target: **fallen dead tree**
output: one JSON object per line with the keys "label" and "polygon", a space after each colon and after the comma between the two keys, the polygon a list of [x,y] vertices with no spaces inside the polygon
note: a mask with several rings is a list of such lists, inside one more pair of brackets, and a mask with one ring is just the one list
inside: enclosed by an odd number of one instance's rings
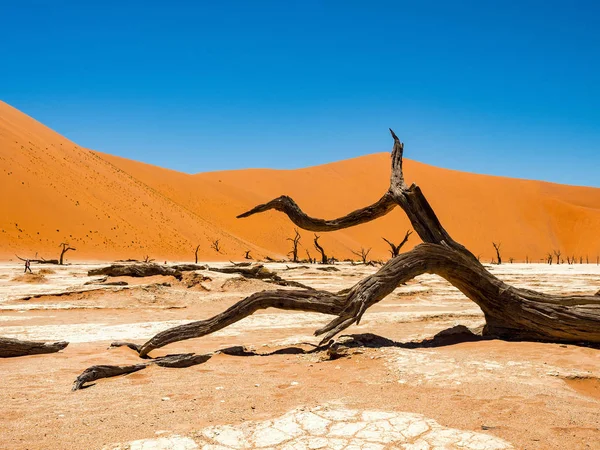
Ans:
{"label": "fallen dead tree", "polygon": [[226,327],[262,309],[273,308],[321,313],[335,316],[331,322],[316,331],[315,335],[322,336],[321,344],[327,344],[329,340],[352,324],[358,324],[369,307],[382,300],[400,285],[424,273],[436,274],[444,278],[480,307],[487,322],[481,334],[511,340],[531,340],[578,343],[583,342],[600,344],[600,296],[551,295],[510,286],[494,276],[463,246],[454,240],[443,227],[419,187],[413,183],[410,187],[405,183],[402,167],[403,145],[392,131],[394,141],[390,187],[377,202],[340,218],[327,220],[309,217],[289,196],[282,196],[238,216],[243,218],[273,209],[285,213],[296,226],[314,232],[335,231],[371,221],[385,215],[398,206],[403,209],[423,243],[410,251],[392,258],[375,273],[363,279],[350,289],[334,293],[321,290],[279,290],[258,292],[240,301],[214,317],[168,329],[159,333],[145,343],[136,347],[141,358],[147,358],[152,351],[172,343],[204,336]]}
{"label": "fallen dead tree", "polygon": [[[41,259],[29,259],[30,264],[31,263],[44,264],[53,264],[58,265],[60,260],[56,259],[47,260],[43,258],[39,258]],[[24,262],[28,260],[19,256],[15,254],[16,257],[20,260]]]}
{"label": "fallen dead tree", "polygon": [[10,338],[0,337],[0,358],[26,356],[39,354],[54,353],[64,349],[68,346],[68,342],[62,341],[52,343],[48,342],[26,341]]}
{"label": "fallen dead tree", "polygon": [[312,290],[312,288],[301,283],[283,279],[274,272],[269,270],[261,264],[250,267],[241,264],[244,263],[238,263],[231,267],[215,268],[208,268],[209,271],[231,274],[238,274],[249,279],[258,279],[268,283],[276,284],[282,286],[286,286],[297,287],[305,289]]}
{"label": "fallen dead tree", "polygon": [[[182,278],[182,272],[173,267],[151,263],[143,263],[139,264],[115,264],[106,267],[88,270],[88,276],[106,275],[112,277],[128,276],[133,277],[145,277],[159,275],[172,276],[179,280]],[[189,267],[194,265],[185,265]]]}

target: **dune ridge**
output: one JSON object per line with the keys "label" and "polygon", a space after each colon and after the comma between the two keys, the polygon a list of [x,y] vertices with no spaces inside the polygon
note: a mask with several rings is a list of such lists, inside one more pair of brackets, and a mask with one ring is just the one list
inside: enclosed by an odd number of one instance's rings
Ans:
{"label": "dune ridge", "polygon": [[[159,260],[193,261],[195,247],[200,244],[199,257],[204,260],[240,260],[248,249],[255,258],[285,256],[289,249],[287,238],[293,235],[294,225],[281,213],[270,212],[240,220],[235,215],[282,194],[291,195],[307,213],[318,217],[332,218],[377,201],[389,184],[389,153],[379,153],[309,168],[293,170],[255,169],[187,174],[83,148],[5,103],[0,102],[0,172],[2,191],[0,198],[0,259],[15,259],[14,254],[27,257],[57,258],[60,242],[68,242],[78,250],[67,254],[67,260],[107,260],[150,257]],[[406,181],[418,183],[452,236],[487,262],[495,255],[491,241],[502,242],[503,259],[540,261],[550,250],[561,249],[563,256],[588,257],[594,264],[600,251],[600,189],[467,173],[436,167],[405,159]],[[320,241],[330,255],[340,259],[355,257],[350,251],[372,247],[370,256],[375,259],[387,259],[387,245],[381,237],[399,242],[410,225],[399,209],[387,216],[352,229],[322,234]],[[313,233],[302,231],[300,256],[316,255],[312,242]],[[414,233],[405,248],[409,249],[420,242]],[[211,242],[220,239],[221,253],[214,252]]]}

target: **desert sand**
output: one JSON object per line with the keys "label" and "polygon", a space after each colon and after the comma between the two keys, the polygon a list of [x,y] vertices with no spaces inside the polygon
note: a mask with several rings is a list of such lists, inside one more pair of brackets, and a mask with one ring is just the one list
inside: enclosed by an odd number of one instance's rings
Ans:
{"label": "desert sand", "polygon": [[[600,353],[584,346],[491,340],[471,341],[461,338],[435,344],[431,339],[438,333],[459,325],[475,328],[484,323],[480,309],[444,280],[430,275],[419,276],[367,311],[360,326],[351,326],[338,341],[357,339],[361,344],[335,360],[324,351],[311,353],[317,340],[311,333],[329,320],[325,315],[266,310],[204,338],[179,342],[153,352],[156,356],[182,352],[215,353],[206,363],[180,370],[153,366],[127,376],[100,380],[86,389],[70,392],[73,381],[85,368],[97,364],[135,364],[141,360],[127,347],[107,349],[114,339],[141,343],[164,328],[213,316],[246,295],[276,286],[259,281],[205,270],[197,272],[209,278],[192,287],[171,277],[112,278],[129,284],[122,286],[106,286],[86,272],[99,265],[85,264],[46,268],[34,267],[34,276],[22,276],[22,267],[7,263],[0,265],[0,335],[24,339],[71,341],[68,347],[59,353],[0,360],[1,447],[9,449],[151,449],[328,448],[361,449],[595,449],[600,441]],[[506,264],[488,269],[512,285],[545,291],[579,294],[597,291],[600,268],[595,265]],[[287,271],[289,264],[267,264],[285,278],[332,291],[347,288],[377,269],[369,266],[338,264],[335,272],[318,271],[319,264]],[[225,355],[217,350],[243,344],[249,356]]]}
{"label": "desert sand", "polygon": [[[299,170],[250,169],[190,175],[82,148],[7,104],[0,102],[0,172],[2,191],[0,198],[0,260],[15,260],[15,256],[57,258],[60,242],[68,242],[78,250],[65,255],[68,261],[107,260],[150,257],[159,260],[192,260],[197,244],[201,260],[239,260],[248,249],[255,258],[282,258],[289,250],[288,237],[292,236],[294,227],[285,216],[273,211],[242,220],[234,218],[240,213],[283,194],[291,195],[309,215],[331,219],[378,200],[389,184],[389,148],[382,148],[380,153]],[[444,225],[453,236],[486,262],[495,256],[491,242],[502,242],[503,259],[539,261],[551,250],[561,250],[565,256],[587,257],[594,262],[600,253],[600,189],[560,185],[550,183],[472,174],[438,168],[405,159],[405,172],[409,181],[418,182]],[[399,210],[385,217],[351,229],[323,234],[321,241],[329,255],[342,260],[361,248],[372,248],[371,259],[386,259],[388,246],[380,237],[399,242],[410,227],[408,221]],[[300,231],[302,237],[300,253],[303,258],[307,249],[316,257],[312,244],[312,233]],[[218,253],[211,249],[211,242],[220,239],[222,250]],[[420,242],[414,233],[405,248],[409,249]]]}
{"label": "desert sand", "polygon": [[[189,352],[207,356],[200,365],[175,369],[151,365],[129,375],[98,380],[72,393],[73,382],[88,366],[140,364],[139,354],[126,347],[108,348],[112,341],[142,343],[164,329],[213,316],[250,294],[280,286],[204,268],[179,279],[167,275],[138,278],[91,276],[87,273],[107,260],[150,257],[169,264],[192,261],[196,245],[200,259],[217,268],[241,259],[248,249],[255,259],[286,257],[294,228],[286,217],[273,211],[239,221],[234,216],[282,194],[291,195],[309,215],[332,218],[376,201],[389,185],[389,153],[380,153],[310,168],[286,171],[262,169],[186,174],[81,148],[10,106],[0,102],[0,163],[3,193],[0,202],[0,336],[25,340],[70,342],[61,352],[0,360],[0,447],[10,449],[232,449],[249,448],[306,449],[310,448],[431,450],[436,449],[594,449],[600,441],[600,353],[589,346],[483,339],[472,332],[485,324],[482,311],[449,283],[434,275],[421,275],[402,285],[367,311],[361,323],[347,328],[328,351],[312,333],[331,319],[320,314],[263,310],[204,338],[181,341],[153,351],[152,357]],[[600,240],[600,189],[462,173],[404,160],[408,181],[418,182],[449,232],[485,261],[494,257],[491,241],[501,242],[504,259],[539,261],[554,249],[592,264],[506,264],[487,267],[494,275],[514,286],[552,293],[591,295],[598,291]],[[399,242],[410,224],[399,210],[383,218],[348,230],[322,234],[321,241],[330,256],[356,259],[351,250],[372,248],[370,259],[387,259],[387,246],[381,236]],[[374,266],[343,262],[329,268],[272,261],[267,268],[290,281],[333,292],[348,288],[377,270]],[[66,254],[67,265],[33,265],[33,274],[25,274],[17,257],[57,258],[63,241],[77,249]],[[313,251],[311,233],[301,232],[301,258]],[[413,234],[405,251],[420,242]],[[211,250],[211,243],[218,239],[222,251]]]}

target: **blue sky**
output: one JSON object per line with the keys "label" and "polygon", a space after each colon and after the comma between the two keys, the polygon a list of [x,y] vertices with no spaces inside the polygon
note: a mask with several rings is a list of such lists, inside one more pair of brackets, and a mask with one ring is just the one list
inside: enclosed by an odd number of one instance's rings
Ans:
{"label": "blue sky", "polygon": [[85,147],[188,172],[254,167],[297,168],[391,149],[387,128],[391,126],[406,144],[406,156],[430,164],[467,171],[600,187],[600,2],[515,1],[309,1],[111,1],[22,1],[0,3],[0,98]]}

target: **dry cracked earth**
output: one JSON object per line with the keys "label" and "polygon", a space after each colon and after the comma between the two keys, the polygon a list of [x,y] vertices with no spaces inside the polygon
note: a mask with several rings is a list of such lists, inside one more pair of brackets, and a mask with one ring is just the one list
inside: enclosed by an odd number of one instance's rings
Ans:
{"label": "dry cracked earth", "polygon": [[[206,363],[183,369],[152,367],[126,376],[99,380],[85,389],[71,393],[72,382],[85,368],[97,364],[135,364],[141,360],[128,348],[107,348],[115,339],[141,343],[167,327],[210,317],[251,293],[278,286],[221,273],[199,271],[204,277],[179,281],[169,277],[108,279],[128,284],[108,287],[99,277],[88,277],[87,270],[100,265],[34,266],[34,276],[23,276],[21,266],[8,263],[0,265],[0,336],[37,340],[67,340],[71,344],[61,353],[0,360],[0,449],[229,449],[254,448],[301,449],[600,449],[600,350],[583,346],[478,339],[457,326],[475,328],[484,324],[481,310],[445,281],[435,276],[421,276],[397,289],[387,299],[367,311],[360,325],[349,328],[331,351],[315,351],[313,331],[331,319],[323,315],[264,310],[208,337],[176,343],[154,352],[153,356],[189,352],[213,355]],[[512,284],[548,292],[595,293],[600,288],[600,267],[593,265],[506,264],[489,268],[493,273]],[[368,266],[336,264],[337,272],[272,263],[267,266],[284,278],[331,291],[349,287],[376,269]],[[245,346],[246,352],[235,355],[218,351],[234,346]]]}

